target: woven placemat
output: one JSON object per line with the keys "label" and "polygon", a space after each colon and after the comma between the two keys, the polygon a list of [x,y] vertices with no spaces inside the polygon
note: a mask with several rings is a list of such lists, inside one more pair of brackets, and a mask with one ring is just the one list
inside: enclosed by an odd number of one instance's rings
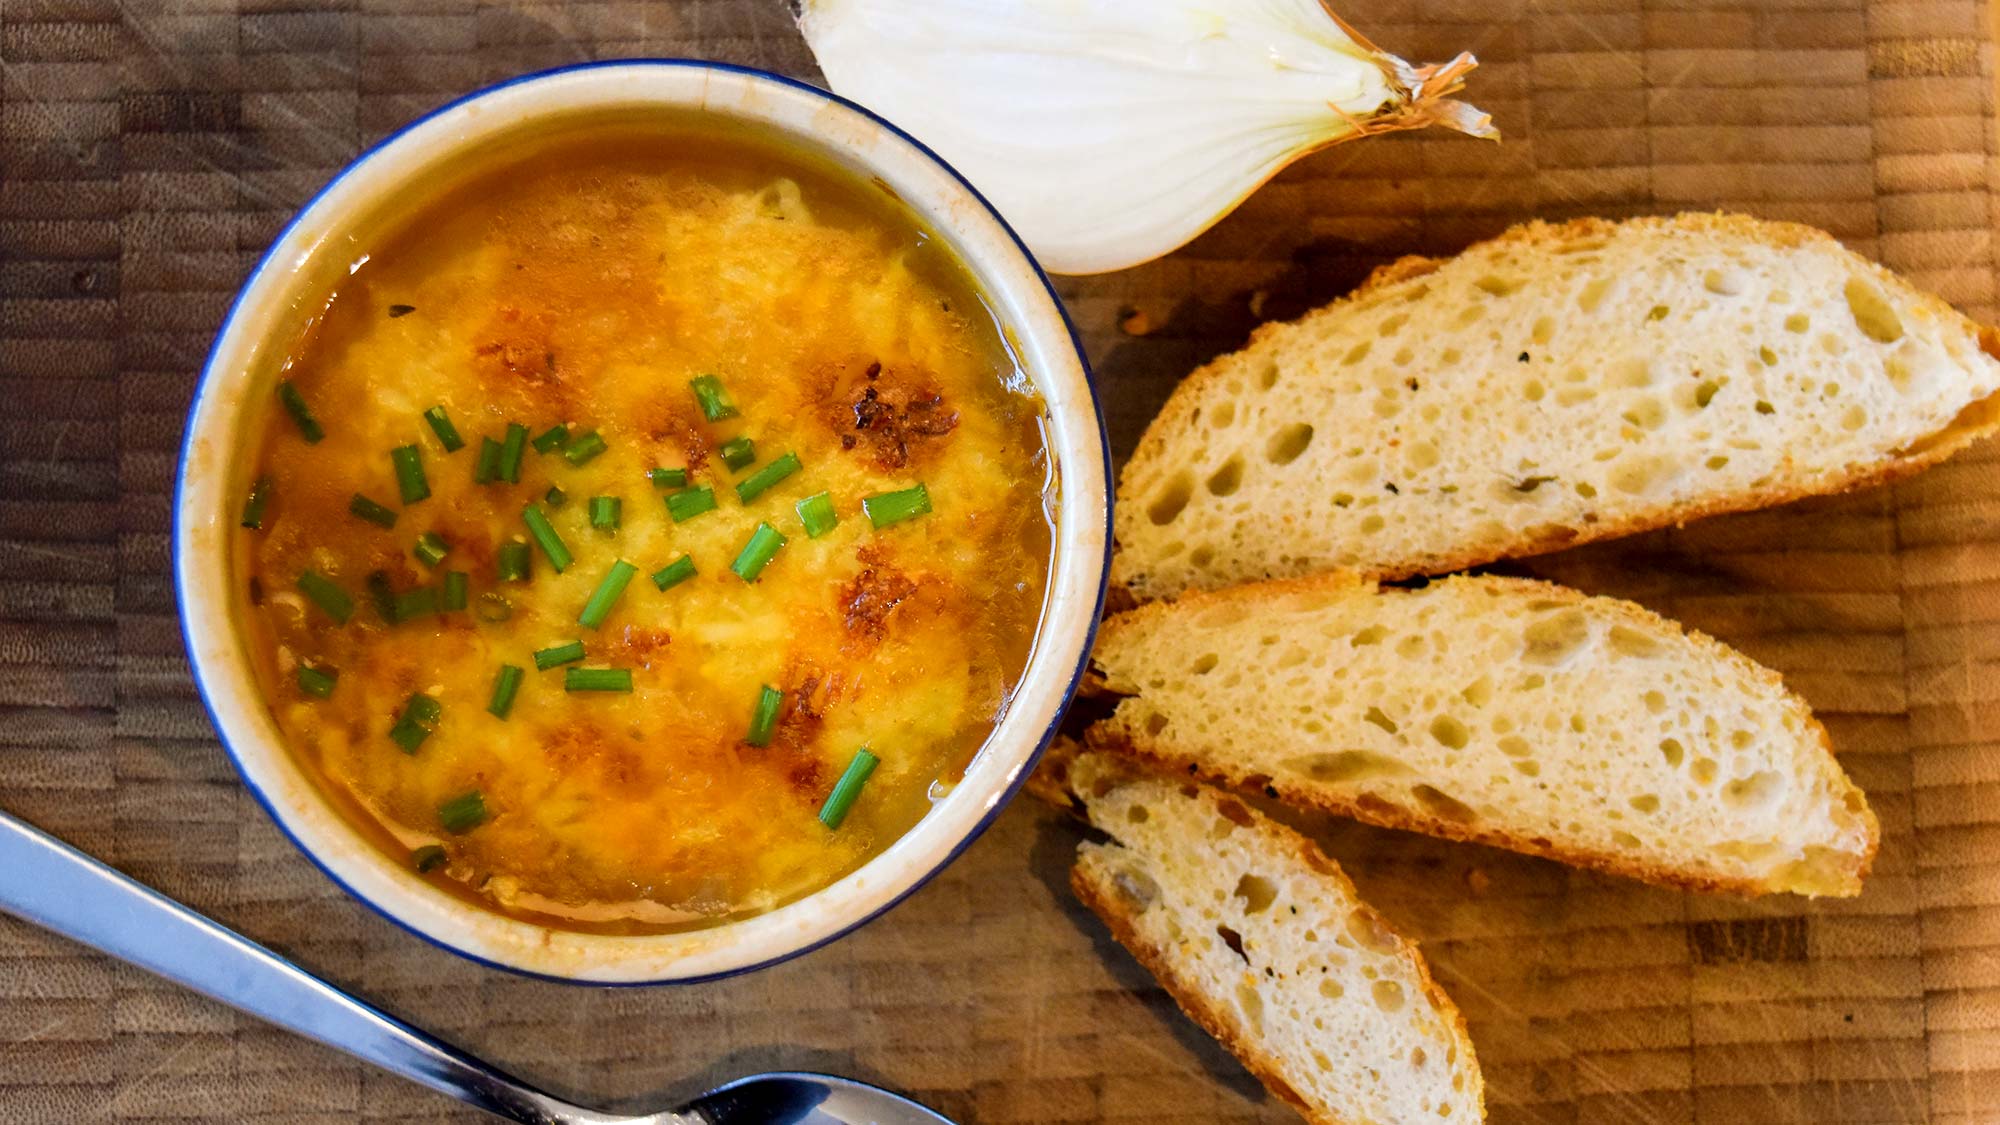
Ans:
{"label": "woven placemat", "polygon": [[[513,979],[428,948],[355,904],[295,854],[238,785],[189,686],[168,579],[169,484],[192,376],[235,287],[287,214],[369,141],[454,95],[530,69],[601,56],[692,54],[815,76],[781,0],[635,2],[0,0],[0,804],[338,981],[526,1076],[593,1102],[645,1109],[754,1068],[824,1068],[902,1087],[967,1123],[1292,1121],[1190,1023],[1063,889],[1076,832],[1024,801],[937,882],[865,931],[797,962],[730,982],[677,989],[597,991]],[[1323,834],[1367,896],[1426,943],[1441,980],[1470,1016],[1496,1122],[1982,1122],[2000,1119],[2000,741],[1984,719],[2000,691],[2000,454],[1982,447],[1908,484],[1538,559],[1523,570],[1644,601],[1777,666],[1819,710],[1884,824],[1882,854],[1865,896],[1847,903],[1739,902],[1655,890],[1495,852],[1340,824]],[[1448,252],[1519,219],[1726,207],[1819,224],[1988,321],[1996,318],[1996,155],[1990,16],[1973,0],[1462,0],[1361,0],[1340,10],[1385,46],[1414,59],[1478,52],[1470,99],[1495,115],[1506,144],[1410,134],[1330,150],[1290,170],[1187,250],[1141,269],[1060,284],[1096,365],[1120,456],[1181,374],[1242,341],[1259,317],[1291,316],[1345,291],[1373,265],[1407,252]],[[452,1103],[15,923],[0,919],[0,1122],[471,1120]]]}

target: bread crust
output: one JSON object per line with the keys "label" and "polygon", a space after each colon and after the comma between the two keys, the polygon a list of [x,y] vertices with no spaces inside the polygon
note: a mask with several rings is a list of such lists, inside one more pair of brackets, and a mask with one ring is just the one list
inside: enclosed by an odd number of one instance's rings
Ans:
{"label": "bread crust", "polygon": [[[1170,952],[1140,937],[1122,898],[1113,889],[1094,882],[1081,862],[1071,870],[1070,885],[1076,896],[1104,922],[1114,938],[1160,982],[1182,1011],[1235,1056],[1273,1095],[1294,1108],[1313,1125],[1367,1125],[1361,1122],[1316,1111],[1287,1083],[1280,1072],[1280,1061],[1258,1048],[1228,1009],[1214,1002],[1176,970]],[[1465,1092],[1478,1111],[1472,1122],[1485,1119],[1483,1077],[1464,1016],[1434,979],[1417,943],[1396,931],[1374,908],[1361,899],[1345,872],[1308,838],[1253,811],[1258,823],[1289,838],[1304,865],[1337,885],[1380,932],[1392,936],[1400,955],[1415,972],[1422,991],[1442,1018],[1455,1047],[1468,1062],[1471,1087]]]}
{"label": "bread crust", "polygon": [[1066,735],[1058,735],[1050,744],[1036,768],[1023,784],[1023,791],[1061,811],[1077,816],[1083,815],[1082,803],[1070,783],[1069,768],[1083,748],[1076,740]]}
{"label": "bread crust", "polygon": [[[1170,773],[1385,827],[1496,847],[1664,886],[1749,897],[1790,890],[1763,882],[1640,863],[1618,854],[1567,848],[1547,840],[1469,826],[1390,803],[1365,793],[1349,797],[1281,778],[1204,762],[1160,744],[1159,740],[1132,736],[1113,719],[1093,724],[1084,735],[1085,746]],[[1839,897],[1858,895],[1879,848],[1880,825],[1861,790],[1840,770],[1826,729],[1775,672],[1710,637],[1628,601],[1598,597],[1621,618],[1644,630],[1674,630],[1708,655],[1726,662],[1737,674],[1781,691],[1800,715],[1822,753],[1832,760],[1849,793],[1857,795],[1867,834],[1865,850],[1848,872]],[[1099,648],[1116,643],[1123,632],[1153,617],[1216,604],[1251,606],[1290,593],[1383,596],[1406,596],[1412,591],[1377,587],[1348,573],[1335,573],[1246,584],[1213,591],[1191,591],[1175,601],[1150,603],[1107,620],[1100,629]],[[1570,605],[1594,599],[1578,590],[1537,579],[1488,576],[1477,579],[1449,578],[1447,582],[1478,581]]]}
{"label": "bread crust", "polygon": [[[1505,558],[1523,557],[1668,527],[1679,527],[1701,518],[1776,506],[1815,496],[1840,494],[1894,483],[1953,456],[1972,443],[2000,431],[2000,393],[1969,404],[1946,426],[1881,461],[1856,463],[1808,478],[1776,474],[1766,487],[1637,509],[1616,520],[1560,526],[1568,535],[1530,535],[1484,544],[1468,544],[1437,557],[1358,571],[1360,577],[1387,580],[1443,574]],[[1609,236],[1622,228],[1644,227],[1744,237],[1780,248],[1838,242],[1828,233],[1806,225],[1721,212],[1611,220],[1587,217],[1554,224],[1531,220],[1462,251],[1514,247],[1535,248]],[[1227,378],[1239,358],[1282,325],[1268,322],[1254,330],[1244,349],[1212,359],[1184,379],[1149,426],[1121,472],[1118,491],[1122,499],[1131,493],[1134,469],[1155,462],[1186,414],[1204,404],[1211,386]],[[2000,360],[2000,330],[1970,320],[1940,298],[1916,288],[1880,264],[1858,258],[1879,283],[1931,318],[1954,320],[1975,335],[1984,354]],[[1450,260],[1411,256],[1380,266],[1353,292],[1290,323],[1301,323],[1377,296],[1382,291],[1434,271]],[[1130,556],[1116,549],[1115,534],[1111,581],[1124,598],[1143,601],[1165,595],[1148,589],[1144,573],[1135,574]],[[1263,577],[1287,577],[1267,571]]]}
{"label": "bread crust", "polygon": [[1074,895],[1104,922],[1114,938],[1165,988],[1180,1009],[1235,1057],[1274,1096],[1286,1103],[1315,1125],[1360,1125],[1316,1112],[1277,1072],[1275,1060],[1248,1042],[1243,1032],[1198,990],[1194,984],[1180,975],[1163,949],[1140,938],[1114,892],[1093,882],[1082,865],[1072,867],[1070,883]]}

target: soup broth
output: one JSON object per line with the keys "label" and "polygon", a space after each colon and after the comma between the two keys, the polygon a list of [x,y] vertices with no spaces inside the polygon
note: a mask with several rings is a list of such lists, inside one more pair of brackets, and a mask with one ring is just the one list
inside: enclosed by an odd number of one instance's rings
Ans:
{"label": "soup broth", "polygon": [[354,263],[282,354],[281,383],[258,434],[237,557],[246,632],[273,717],[299,760],[369,839],[432,882],[503,913],[563,928],[656,933],[763,911],[829,884],[895,841],[955,781],[992,729],[1027,663],[1049,576],[1055,477],[1041,433],[1042,407],[973,286],[946,252],[887,195],[769,147],[704,133],[610,127],[492,164],[361,241]]}

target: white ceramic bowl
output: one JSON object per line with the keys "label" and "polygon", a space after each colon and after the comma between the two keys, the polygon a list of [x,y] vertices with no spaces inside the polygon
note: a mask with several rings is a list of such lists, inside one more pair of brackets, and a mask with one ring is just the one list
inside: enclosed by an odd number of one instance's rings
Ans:
{"label": "white ceramic bowl", "polygon": [[[324,188],[279,235],[241,289],[204,366],[188,419],[177,485],[173,547],[179,612],[196,682],[224,745],[251,791],[304,853],[347,890],[405,928],[461,954],[506,969],[572,981],[623,984],[698,980],[769,965],[832,940],[887,909],[945,866],[998,815],[1049,740],[1087,659],[1105,585],[1109,526],[1108,461],[1101,416],[1079,345],[1048,282],[1018,239],[970,185],[921,145],[882,120],[817,88],[754,70],[681,60],[640,60],[579,66],[527,76],[472,95],[417,121],[359,158]],[[240,455],[273,395],[284,326],[354,257],[352,229],[361,217],[497,140],[560,120],[635,110],[702,113],[829,157],[865,183],[878,178],[956,251],[1011,336],[1046,405],[1062,494],[1048,604],[1028,667],[1005,717],[955,788],[900,840],[840,882],[766,914],[694,932],[644,936],[603,936],[553,930],[479,909],[429,885],[370,845],[330,806],[284,745],[256,684],[233,612],[231,542],[251,468]]]}

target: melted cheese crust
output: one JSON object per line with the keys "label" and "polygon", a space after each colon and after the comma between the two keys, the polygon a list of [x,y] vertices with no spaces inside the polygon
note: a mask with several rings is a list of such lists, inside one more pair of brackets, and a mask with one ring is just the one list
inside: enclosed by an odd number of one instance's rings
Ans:
{"label": "melted cheese crust", "polygon": [[[907,831],[983,743],[1026,663],[1048,580],[1054,490],[1036,398],[957,268],[888,205],[809,169],[710,137],[607,136],[554,148],[486,175],[422,208],[347,276],[283,361],[327,433],[312,445],[274,402],[257,456],[272,489],[264,527],[239,539],[246,620],[274,716],[301,760],[398,862],[417,846],[442,843],[449,859],[429,877],[502,911],[569,928],[637,932],[697,925],[768,908],[828,884]],[[474,484],[481,437],[501,438],[508,422],[599,431],[609,450],[581,467],[529,449],[518,484]],[[438,583],[447,569],[469,573],[473,609],[389,624],[371,606],[365,578],[382,570],[397,591]],[[497,547],[527,537],[521,508],[539,502],[576,559],[561,575],[538,550],[528,584],[497,581]],[[565,694],[562,670],[535,671],[532,652],[581,638],[589,665],[632,669],[632,694]],[[815,815],[846,762],[864,744],[882,760],[843,826],[829,832]],[[675,466],[716,491],[717,509],[676,525],[645,472]],[[876,531],[860,500],[922,481],[933,513]],[[407,698],[420,690],[443,704],[436,733],[407,755],[387,735]],[[616,559],[640,570],[602,628],[580,626],[579,610]],[[728,569],[759,521],[789,539],[754,585]],[[331,577],[355,599],[353,619],[339,626],[296,590],[306,568]],[[388,451],[418,445],[432,495],[403,507]],[[774,740],[763,749],[742,741],[762,684],[787,693]],[[745,505],[732,486],[788,450],[804,469]],[[473,788],[484,794],[487,821],[458,835],[441,828],[438,805]],[[741,416],[709,424],[688,386],[700,374],[719,375]],[[527,669],[509,720],[485,712],[501,664]],[[840,526],[811,540],[793,505],[829,491]],[[300,660],[339,671],[331,698],[310,698],[294,681]],[[467,445],[447,454],[420,414],[442,403]],[[593,495],[621,498],[622,528],[593,531],[585,512]],[[400,512],[389,531],[347,513],[357,491]],[[756,465],[731,472],[715,450],[739,433],[755,440]],[[662,592],[645,577],[686,553],[699,577]],[[450,543],[436,570],[411,555],[426,530]],[[568,495],[560,508],[541,501],[552,485]]]}

